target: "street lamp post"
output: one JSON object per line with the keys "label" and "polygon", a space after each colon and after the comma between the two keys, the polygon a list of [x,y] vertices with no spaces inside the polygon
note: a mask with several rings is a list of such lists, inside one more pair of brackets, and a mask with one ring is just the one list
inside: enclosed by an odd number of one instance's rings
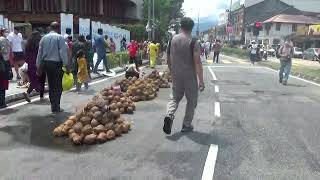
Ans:
{"label": "street lamp post", "polygon": [[151,38],[151,33],[150,28],[151,24],[150,20],[151,16],[151,0],[148,0],[148,23],[146,29],[146,30],[148,33],[148,39],[150,42]]}
{"label": "street lamp post", "polygon": [[153,2],[153,6],[152,4],[153,8],[153,12],[152,10],[153,14],[152,17],[153,15],[152,20],[152,40],[155,40],[155,13],[154,0],[152,0]]}

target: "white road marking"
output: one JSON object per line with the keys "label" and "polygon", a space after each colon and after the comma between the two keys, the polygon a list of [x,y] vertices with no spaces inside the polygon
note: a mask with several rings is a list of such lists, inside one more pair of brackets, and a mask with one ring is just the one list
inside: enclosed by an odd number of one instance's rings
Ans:
{"label": "white road marking", "polygon": [[208,66],[208,68],[213,78],[213,80],[215,80],[216,82],[217,78],[215,74],[212,70],[211,67]]}
{"label": "white road marking", "polygon": [[[320,87],[320,84],[314,82],[304,79],[298,77],[293,75],[290,75],[291,78],[292,76],[292,78],[300,80],[314,85]],[[278,73],[279,71],[266,67],[263,67],[271,71]]]}
{"label": "white road marking", "polygon": [[215,102],[215,116],[219,118],[220,116],[221,118],[220,107],[220,102]]}
{"label": "white road marking", "polygon": [[219,86],[217,85],[215,85],[215,93],[219,93]]}
{"label": "white road marking", "polygon": [[[121,73],[117,75],[116,76],[103,79],[99,80],[89,83],[89,85],[92,85],[100,83],[114,78],[124,75],[126,73]],[[30,103],[26,102],[19,102],[21,103],[14,104],[10,106],[9,106],[6,108],[0,110],[1,111],[8,109],[12,109],[18,107],[28,104]],[[39,96],[38,98],[35,98],[31,99],[31,102],[35,102],[40,101],[40,100]],[[63,94],[67,92],[69,92],[74,90],[76,89],[75,87],[69,90],[70,91],[65,91]],[[48,98],[49,98],[49,95],[46,95],[43,97]]]}
{"label": "white road marking", "polygon": [[212,66],[208,66],[206,67],[219,68],[239,68],[254,69],[261,69],[266,67],[256,66],[245,66],[241,65],[235,66],[229,65],[231,66],[221,65],[210,65]]}
{"label": "white road marking", "polygon": [[204,166],[204,170],[203,171],[201,180],[212,180],[213,178],[215,168],[216,158],[217,160],[218,147],[217,145],[211,144],[209,149],[206,161]]}

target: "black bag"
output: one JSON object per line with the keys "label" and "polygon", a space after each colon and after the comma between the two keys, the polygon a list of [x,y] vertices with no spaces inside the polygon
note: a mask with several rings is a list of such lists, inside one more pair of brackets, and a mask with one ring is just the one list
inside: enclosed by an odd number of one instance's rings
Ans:
{"label": "black bag", "polygon": [[6,61],[4,60],[2,55],[0,55],[0,74],[3,75],[4,79],[7,80],[12,80],[13,78],[13,74],[9,61]]}

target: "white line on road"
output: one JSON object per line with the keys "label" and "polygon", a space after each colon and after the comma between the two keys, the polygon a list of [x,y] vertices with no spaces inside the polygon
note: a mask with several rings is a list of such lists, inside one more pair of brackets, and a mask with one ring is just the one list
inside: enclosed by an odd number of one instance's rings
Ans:
{"label": "white line on road", "polygon": [[215,116],[217,117],[221,117],[220,108],[220,102],[215,102]]}
{"label": "white line on road", "polygon": [[[314,85],[320,87],[320,84],[314,82],[304,79],[300,78],[296,76],[290,75],[291,78],[292,76],[292,78],[300,80]],[[276,72],[278,73],[279,71],[266,67],[263,67],[271,71]]]}
{"label": "white line on road", "polygon": [[217,79],[216,75],[215,74],[212,70],[211,67],[208,67],[209,70],[212,76],[214,81],[218,80]]}
{"label": "white line on road", "polygon": [[[89,85],[92,85],[100,83],[114,78],[124,75],[126,73],[121,73],[117,75],[116,76],[103,79],[99,80],[89,83]],[[9,106],[6,108],[0,110],[1,111],[8,109],[12,109],[18,107],[28,104],[30,103],[27,102],[22,102]],[[38,98],[35,98],[31,99],[31,102],[36,102],[40,100],[39,96]],[[75,88],[73,88],[68,91],[65,92],[69,92],[75,90]],[[46,95],[43,97],[48,98],[49,98],[49,95]]]}
{"label": "white line on road", "polygon": [[215,168],[216,158],[217,160],[218,147],[217,145],[211,144],[208,153],[207,158],[205,163],[203,172],[201,180],[212,180],[213,178]]}
{"label": "white line on road", "polygon": [[213,66],[208,66],[206,67],[219,68],[239,68],[254,69],[261,69],[266,67],[256,66],[246,66],[242,65],[236,66],[229,65],[231,66],[223,65],[211,65]]}
{"label": "white line on road", "polygon": [[217,85],[215,85],[215,93],[219,93],[219,86]]}

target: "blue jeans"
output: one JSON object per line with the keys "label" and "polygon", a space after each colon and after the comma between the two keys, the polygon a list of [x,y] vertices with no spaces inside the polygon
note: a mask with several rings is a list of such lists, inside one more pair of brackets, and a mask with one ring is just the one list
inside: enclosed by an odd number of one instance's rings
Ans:
{"label": "blue jeans", "polygon": [[292,61],[291,59],[289,60],[280,60],[280,65],[281,63],[279,74],[279,80],[285,82],[287,82],[289,78],[290,73],[292,65]]}
{"label": "blue jeans", "polygon": [[97,69],[99,65],[101,62],[102,60],[103,62],[103,63],[107,71],[109,70],[107,61],[107,57],[106,54],[102,53],[103,54],[98,53],[97,56],[98,54],[98,58],[96,63],[94,67],[94,71],[97,71]]}

